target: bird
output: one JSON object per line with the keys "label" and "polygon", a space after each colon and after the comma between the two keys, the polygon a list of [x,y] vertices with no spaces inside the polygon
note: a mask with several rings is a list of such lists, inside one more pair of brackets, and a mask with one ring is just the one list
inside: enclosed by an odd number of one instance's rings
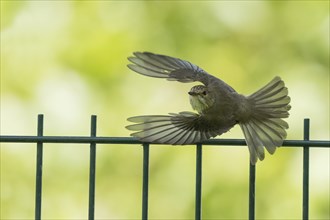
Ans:
{"label": "bird", "polygon": [[288,89],[285,85],[284,81],[277,75],[266,85],[250,95],[243,95],[238,93],[229,85],[220,79],[208,73],[198,66],[188,61],[173,57],[149,52],[134,52],[133,55],[127,58],[131,63],[126,66],[131,70],[142,75],[185,83],[198,82],[202,84],[193,86],[188,93],[191,106],[197,112],[185,111],[177,113],[168,113],[168,115],[146,115],[129,117],[127,120],[133,124],[126,126],[128,130],[132,131],[131,136],[138,138],[141,142],[150,143],[177,145],[186,145],[199,143],[222,134],[228,131],[233,127],[238,124],[243,132],[250,154],[250,164],[255,165],[259,159],[261,162],[265,157],[265,152],[264,148],[271,154],[275,153],[277,147],[282,146],[283,142],[287,136],[288,123],[283,119],[289,117],[290,103],[290,98],[288,95]]}

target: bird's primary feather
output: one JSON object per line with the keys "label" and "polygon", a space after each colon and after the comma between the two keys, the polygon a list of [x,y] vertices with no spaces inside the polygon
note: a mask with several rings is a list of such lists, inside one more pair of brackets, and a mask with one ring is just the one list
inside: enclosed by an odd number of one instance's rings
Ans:
{"label": "bird's primary feather", "polygon": [[179,114],[173,113],[164,116],[162,115],[138,116],[128,118],[128,121],[133,122],[138,124],[129,125],[126,128],[135,132],[130,135],[140,138],[142,141],[154,143],[164,143],[176,145],[190,144],[200,142],[208,139],[219,134],[202,126],[204,119],[198,114],[190,112],[180,112]]}
{"label": "bird's primary feather", "polygon": [[206,85],[209,84],[210,79],[214,77],[208,74],[198,66],[186,61],[180,59],[162,55],[155,54],[147,52],[134,52],[134,56],[127,59],[133,63],[127,66],[132,70],[140,74],[152,77],[161,78],[166,78],[167,80],[174,81],[184,82],[185,83],[199,81]]}

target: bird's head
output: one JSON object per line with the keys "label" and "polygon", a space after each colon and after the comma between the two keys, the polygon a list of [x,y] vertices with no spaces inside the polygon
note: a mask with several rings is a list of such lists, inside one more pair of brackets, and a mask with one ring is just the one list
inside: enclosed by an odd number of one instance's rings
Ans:
{"label": "bird's head", "polygon": [[190,91],[188,92],[191,104],[193,109],[200,113],[201,113],[211,107],[214,103],[215,102],[215,98],[213,94],[208,90],[206,86],[202,85],[197,85],[193,87],[192,87]]}

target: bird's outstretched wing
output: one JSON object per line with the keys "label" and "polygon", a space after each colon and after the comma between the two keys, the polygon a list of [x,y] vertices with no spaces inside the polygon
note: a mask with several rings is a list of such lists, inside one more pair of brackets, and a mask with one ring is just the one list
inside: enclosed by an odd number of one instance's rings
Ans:
{"label": "bird's outstretched wing", "polygon": [[159,115],[137,116],[129,118],[128,117],[128,121],[132,122],[137,124],[130,125],[125,128],[129,129],[127,130],[136,131],[130,135],[138,138],[144,142],[178,145],[191,144],[200,142],[215,136],[219,134],[219,131],[211,130],[207,124],[206,119],[198,114],[190,112],[180,112],[179,114],[173,113],[168,114],[170,115]]}
{"label": "bird's outstretched wing", "polygon": [[134,64],[128,64],[128,67],[132,70],[143,75],[158,78],[164,78],[171,81],[177,81],[185,83],[197,81],[202,82],[207,87],[211,80],[217,79],[196,65],[184,60],[163,55],[155,54],[148,52],[133,52],[134,56],[127,58]]}

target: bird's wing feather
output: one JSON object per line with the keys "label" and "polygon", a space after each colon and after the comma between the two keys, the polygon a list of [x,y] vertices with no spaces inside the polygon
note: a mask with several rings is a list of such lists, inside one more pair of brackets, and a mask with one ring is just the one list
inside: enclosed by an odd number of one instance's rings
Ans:
{"label": "bird's wing feather", "polygon": [[129,118],[128,117],[128,121],[135,123],[126,127],[128,129],[135,132],[130,135],[140,139],[141,141],[153,143],[167,144],[180,145],[197,143],[205,140],[215,136],[218,134],[218,131],[214,131],[203,125],[207,124],[204,117],[198,114],[190,112],[181,112],[177,114],[175,113],[171,113],[168,115],[159,115],[137,116]]}
{"label": "bird's wing feather", "polygon": [[161,78],[165,78],[170,81],[177,81],[185,83],[198,81],[202,83],[207,86],[210,82],[211,79],[217,79],[199,67],[187,61],[172,57],[163,55],[155,54],[148,52],[133,52],[134,56],[128,58],[128,60],[132,62],[132,64],[128,64],[128,67],[132,70],[140,74],[152,77]]}

